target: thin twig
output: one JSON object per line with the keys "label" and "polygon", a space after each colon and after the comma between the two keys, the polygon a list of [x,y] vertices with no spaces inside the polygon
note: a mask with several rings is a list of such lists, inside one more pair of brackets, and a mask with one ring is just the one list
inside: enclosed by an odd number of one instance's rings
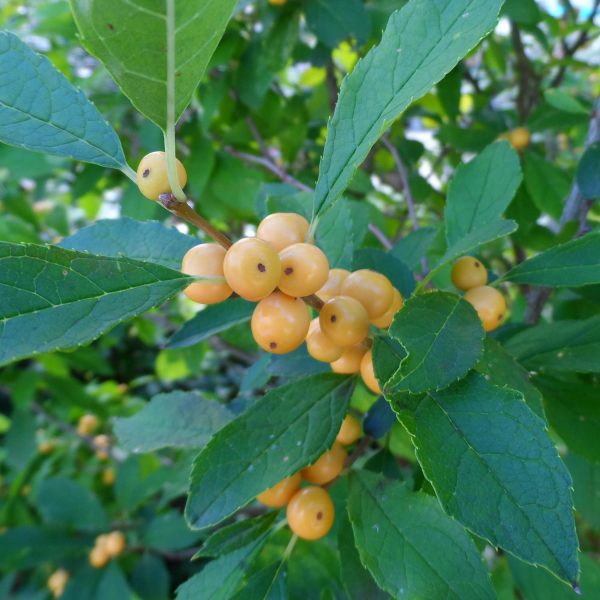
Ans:
{"label": "thin twig", "polygon": [[540,95],[540,77],[535,71],[525,51],[521,36],[519,27],[515,22],[511,21],[511,36],[516,56],[519,79],[518,86],[518,93],[516,102],[520,120],[521,123],[525,122],[534,106],[538,103]]}
{"label": "thin twig", "polygon": [[377,225],[370,223],[368,226],[369,231],[373,234],[384,247],[387,250],[393,248],[393,244]]}

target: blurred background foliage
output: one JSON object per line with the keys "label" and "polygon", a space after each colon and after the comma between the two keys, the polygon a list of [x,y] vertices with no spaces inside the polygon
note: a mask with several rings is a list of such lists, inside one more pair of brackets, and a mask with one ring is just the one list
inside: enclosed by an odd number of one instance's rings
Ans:
{"label": "blurred background foliage", "polygon": [[[120,326],[90,346],[68,353],[50,353],[4,368],[0,373],[0,524],[0,598],[36,599],[49,597],[46,579],[61,564],[80,582],[69,599],[171,598],[175,587],[199,569],[201,562],[190,562],[204,535],[188,530],[182,516],[192,452],[185,450],[136,455],[119,448],[112,433],[113,419],[134,414],[156,393],[192,389],[237,411],[274,380],[281,381],[322,369],[301,351],[282,359],[259,355],[245,324],[188,347],[166,349],[167,340],[198,309],[183,297]],[[498,28],[433,90],[413,105],[374,148],[347,191],[356,247],[384,247],[418,272],[444,252],[442,216],[447,182],[458,164],[517,127],[527,127],[532,141],[521,153],[524,181],[508,214],[521,226],[514,237],[486,246],[483,258],[493,271],[503,272],[514,262],[572,237],[576,223],[561,228],[560,213],[577,176],[598,195],[598,148],[592,148],[587,163],[580,162],[595,100],[600,90],[600,45],[595,17],[599,2],[507,0]],[[287,196],[315,183],[326,130],[342,78],[378,39],[390,13],[405,4],[401,0],[291,0],[279,7],[262,0],[241,0],[202,84],[178,126],[178,153],[189,174],[188,190],[200,213],[234,237],[249,233],[266,211],[285,206]],[[0,241],[54,243],[97,220],[123,217],[174,222],[169,213],[141,196],[136,187],[118,172],[0,145]],[[44,55],[73,82],[81,87],[119,134],[132,166],[147,152],[162,148],[162,132],[133,109],[106,72],[79,44],[69,5],[65,0],[4,0],[0,7],[0,23]],[[299,543],[289,570],[289,594],[295,598],[345,598],[336,549],[332,545]],[[547,574],[510,563],[490,550],[488,556],[499,596],[532,598],[569,598],[572,593]],[[567,461],[574,477],[582,548],[595,555],[600,551],[600,504],[593,483],[600,466],[571,453]],[[598,314],[598,290],[556,292],[543,315],[527,313],[527,288],[512,289],[512,328],[527,318],[579,318]],[[101,572],[88,565],[87,556],[97,534],[110,528],[127,532],[128,551]],[[416,477],[421,477],[405,433],[396,425],[386,435],[385,444]],[[366,411],[375,399],[360,386],[353,397],[353,406]],[[99,418],[95,431],[81,433],[76,426],[85,413]],[[109,435],[109,452],[97,453],[91,435]],[[266,549],[279,552],[287,540],[282,531]],[[593,224],[600,219],[600,210],[593,204],[587,216]],[[182,233],[199,234],[184,223],[175,223]],[[448,273],[441,273],[435,283],[447,286]]]}

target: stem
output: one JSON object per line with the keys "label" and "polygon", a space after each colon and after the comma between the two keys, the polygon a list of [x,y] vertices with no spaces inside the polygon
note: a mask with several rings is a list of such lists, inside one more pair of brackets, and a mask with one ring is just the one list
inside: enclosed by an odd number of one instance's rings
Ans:
{"label": "stem", "polygon": [[167,171],[169,183],[173,195],[178,202],[185,203],[187,199],[179,183],[176,165],[175,124],[175,105],[176,101],[175,94],[175,71],[176,67],[175,42],[175,0],[166,0],[167,17],[166,22],[167,52],[167,119],[166,130],[164,133],[164,142],[167,166]]}
{"label": "stem", "polygon": [[137,185],[137,175],[135,171],[127,164],[120,170],[133,182],[133,183]]}
{"label": "stem", "polygon": [[288,560],[293,550],[298,539],[298,537],[295,533],[290,540],[284,552],[282,559],[282,563]]}

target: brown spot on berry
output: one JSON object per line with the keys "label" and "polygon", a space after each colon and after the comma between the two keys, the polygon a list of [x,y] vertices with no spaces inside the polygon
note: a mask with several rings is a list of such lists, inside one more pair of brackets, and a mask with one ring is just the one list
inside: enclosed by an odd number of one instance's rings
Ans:
{"label": "brown spot on berry", "polygon": [[498,317],[498,321],[501,321],[502,320],[504,315],[503,314],[499,314]]}
{"label": "brown spot on berry", "polygon": [[264,273],[266,270],[266,268],[264,264],[260,263],[258,263],[257,268],[260,271],[258,272]]}
{"label": "brown spot on berry", "polygon": [[477,269],[478,268],[481,266],[479,262],[477,261],[475,261],[474,265]]}
{"label": "brown spot on berry", "polygon": [[319,520],[321,520],[323,518],[323,514],[320,510],[316,515],[316,519]]}
{"label": "brown spot on berry", "polygon": [[285,274],[287,275],[291,275],[294,271],[295,270],[291,267],[287,267],[284,271]]}
{"label": "brown spot on berry", "polygon": [[277,347],[277,343],[275,342],[270,342],[269,347],[272,349],[276,349]]}
{"label": "brown spot on berry", "polygon": [[330,318],[330,320],[333,324],[334,323],[337,321],[337,317],[336,315],[332,315]]}
{"label": "brown spot on berry", "polygon": [[142,174],[144,178],[148,177],[150,173],[150,169],[145,169]]}

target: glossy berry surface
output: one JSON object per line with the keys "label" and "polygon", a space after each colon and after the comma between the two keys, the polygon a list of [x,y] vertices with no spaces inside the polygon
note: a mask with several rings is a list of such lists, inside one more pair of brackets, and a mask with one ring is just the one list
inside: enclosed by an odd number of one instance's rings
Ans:
{"label": "glossy berry surface", "polygon": [[329,274],[329,264],[326,256],[319,248],[311,244],[303,243],[298,243],[287,247],[279,253],[281,265],[281,277],[279,283],[279,289],[290,296],[299,297],[308,296],[318,291],[326,282]]}
{"label": "glossy berry surface", "polygon": [[227,250],[223,264],[223,268],[227,283],[234,292],[249,301],[257,301],[267,297],[278,285],[281,273],[281,265],[277,252],[266,242],[257,238],[245,238],[235,243]]}
{"label": "glossy berry surface", "polygon": [[346,296],[337,296],[326,302],[321,310],[319,318],[321,330],[336,344],[342,347],[350,347],[362,342],[368,333],[369,321],[367,311],[359,301],[353,298]]}
{"label": "glossy berry surface", "polygon": [[[149,199],[158,201],[160,194],[167,193],[172,191],[169,184],[165,152],[157,151],[148,154],[143,158],[139,164],[137,171],[137,184],[142,194]],[[185,187],[187,180],[187,173],[182,163],[176,159],[177,176],[181,187]]]}
{"label": "glossy berry surface", "polygon": [[330,530],[334,522],[335,512],[334,506],[328,492],[320,487],[309,486],[301,489],[291,499],[287,507],[286,515],[290,529],[299,537],[306,540],[316,540],[325,536]]}
{"label": "glossy berry surface", "polygon": [[347,415],[343,421],[337,436],[336,441],[344,445],[350,445],[356,442],[361,437],[362,433],[361,423],[352,415]]}
{"label": "glossy berry surface", "polygon": [[326,334],[322,332],[318,317],[312,321],[306,340],[307,349],[309,354],[316,360],[329,363],[334,361],[340,358],[343,352],[343,348],[335,344]]}
{"label": "glossy berry surface", "polygon": [[452,267],[451,276],[452,281],[455,287],[461,290],[466,291],[475,287],[484,286],[487,282],[488,278],[488,274],[486,269],[481,262],[477,258],[469,256],[463,256],[456,261]]}
{"label": "glossy berry surface", "polygon": [[394,287],[393,294],[394,292],[392,303],[390,307],[382,316],[372,320],[371,323],[377,327],[384,329],[389,327],[398,311],[403,307],[404,303],[403,298],[400,292]]}
{"label": "glossy berry surface", "polygon": [[258,303],[253,313],[251,324],[252,333],[255,340],[262,349],[275,354],[289,353],[299,347],[305,340],[310,324],[310,314],[307,306],[302,300],[288,296],[280,292],[275,292]]}
{"label": "glossy berry surface", "polygon": [[121,554],[124,550],[126,546],[126,539],[123,533],[119,531],[114,531],[108,534],[107,534],[103,541],[103,546],[106,551],[110,557],[115,557]]}
{"label": "glossy berry surface", "polygon": [[281,508],[287,504],[300,487],[301,483],[301,476],[299,472],[282,480],[272,487],[266,490],[257,496],[257,500],[264,505],[273,508]]}
{"label": "glossy berry surface", "polygon": [[359,301],[365,308],[370,319],[375,319],[385,314],[392,304],[393,298],[393,287],[388,278],[381,274],[371,270],[365,269],[361,269],[350,274],[341,285],[341,294],[352,297]]}
{"label": "glossy berry surface", "polygon": [[334,372],[340,374],[354,374],[359,372],[361,368],[361,361],[367,349],[362,343],[353,347],[346,348],[339,359],[329,364]]}
{"label": "glossy berry surface", "polygon": [[101,568],[105,566],[109,561],[110,557],[103,545],[96,545],[91,551],[89,555],[89,562],[92,567],[97,568]]}
{"label": "glossy berry surface", "polygon": [[[190,249],[183,257],[181,271],[186,274],[201,277],[224,277],[223,265],[226,251],[221,245],[212,243],[200,244]],[[203,304],[213,304],[221,302],[228,298],[233,292],[227,283],[211,283],[198,281],[191,284],[184,290],[184,294],[191,300]]]}
{"label": "glossy berry surface", "polygon": [[347,456],[347,452],[340,443],[335,442],[330,450],[326,452],[313,464],[302,469],[301,474],[302,478],[311,483],[322,485],[334,480],[340,474],[344,467]]}
{"label": "glossy berry surface", "polygon": [[381,389],[375,375],[373,363],[373,356],[371,348],[363,355],[361,362],[360,370],[363,381],[370,390],[376,394],[381,394]]}
{"label": "glossy berry surface", "polygon": [[99,425],[99,420],[97,416],[92,414],[86,414],[81,416],[78,422],[77,427],[77,431],[79,435],[86,436],[90,435]]}
{"label": "glossy berry surface", "polygon": [[307,220],[301,215],[294,213],[273,213],[262,220],[257,229],[256,237],[266,241],[278,252],[294,244],[305,242],[308,234],[309,224]]}
{"label": "glossy berry surface", "polygon": [[489,332],[497,328],[502,322],[505,316],[506,310],[506,302],[502,294],[494,288],[487,286],[483,286],[473,288],[466,292],[463,298],[467,301],[474,307],[478,314],[485,331]]}
{"label": "glossy berry surface", "polygon": [[317,292],[316,294],[324,303],[336,296],[341,295],[341,287],[343,282],[350,274],[350,272],[344,269],[331,269],[329,272],[328,278],[325,284]]}

